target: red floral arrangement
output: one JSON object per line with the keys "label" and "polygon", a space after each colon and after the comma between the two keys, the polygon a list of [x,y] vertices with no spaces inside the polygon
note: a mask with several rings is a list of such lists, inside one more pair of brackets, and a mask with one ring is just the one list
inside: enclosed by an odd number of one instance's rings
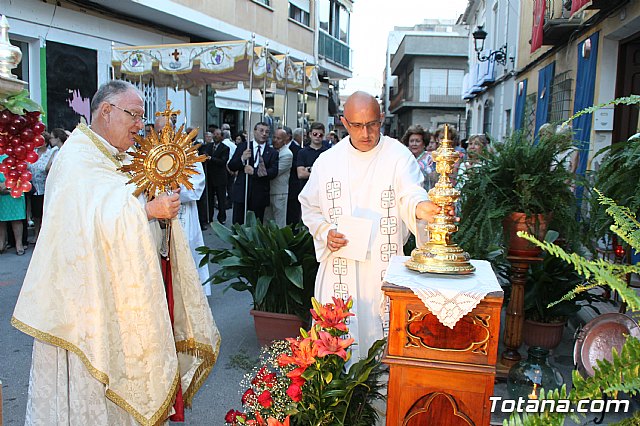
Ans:
{"label": "red floral arrangement", "polygon": [[231,410],[225,416],[226,425],[262,425],[273,426],[294,424],[333,425],[337,424],[370,425],[375,423],[377,415],[371,404],[375,399],[381,399],[379,378],[382,372],[382,367],[378,359],[384,345],[384,340],[377,341],[369,351],[367,358],[352,364],[348,371],[344,369],[351,356],[350,346],[355,340],[348,335],[348,318],[354,315],[350,311],[353,303],[350,297],[347,301],[334,298],[332,303],[322,305],[312,298],[313,308],[311,312],[315,324],[309,331],[301,330],[301,337],[275,342],[262,350],[260,357],[260,365],[242,381],[244,391],[241,400],[245,411]]}

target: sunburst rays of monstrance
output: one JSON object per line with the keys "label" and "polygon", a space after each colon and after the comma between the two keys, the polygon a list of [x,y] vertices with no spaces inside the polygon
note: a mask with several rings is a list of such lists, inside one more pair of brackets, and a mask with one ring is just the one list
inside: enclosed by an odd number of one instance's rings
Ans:
{"label": "sunburst rays of monstrance", "polygon": [[139,147],[130,153],[132,159],[131,163],[122,166],[120,170],[130,174],[133,178],[127,183],[134,183],[137,187],[133,195],[138,196],[144,192],[149,201],[161,192],[171,192],[177,189],[181,183],[189,190],[194,189],[189,180],[190,176],[200,174],[195,168],[195,163],[207,160],[207,155],[198,155],[199,144],[192,145],[192,141],[198,133],[198,127],[187,134],[183,132],[184,124],[175,132],[170,123],[170,115],[175,114],[180,114],[180,110],[171,110],[171,101],[166,101],[166,109],[162,112],[157,112],[155,116],[165,116],[166,122],[159,134],[153,131],[143,137],[139,135],[133,136]]}

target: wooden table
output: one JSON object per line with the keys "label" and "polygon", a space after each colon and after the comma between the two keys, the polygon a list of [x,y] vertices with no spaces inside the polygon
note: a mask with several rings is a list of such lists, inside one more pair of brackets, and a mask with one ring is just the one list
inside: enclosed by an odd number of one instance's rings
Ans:
{"label": "wooden table", "polygon": [[388,344],[382,361],[390,366],[386,421],[386,426],[451,425],[489,425],[491,414],[489,397],[493,395],[500,324],[500,313],[503,296],[502,292],[492,293],[486,296],[474,310],[465,316],[451,329],[441,324],[437,318],[410,289],[386,283],[381,287],[390,300],[390,322]]}

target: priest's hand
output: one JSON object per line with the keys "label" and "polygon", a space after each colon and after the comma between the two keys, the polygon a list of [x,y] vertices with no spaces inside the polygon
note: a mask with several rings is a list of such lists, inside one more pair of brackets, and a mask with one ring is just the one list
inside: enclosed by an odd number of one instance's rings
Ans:
{"label": "priest's hand", "polygon": [[170,195],[162,193],[145,205],[145,209],[148,219],[171,219],[177,216],[180,206],[179,191]]}
{"label": "priest's hand", "polygon": [[327,240],[327,247],[330,251],[334,252],[347,245],[348,241],[345,237],[345,235],[340,233],[336,229],[332,229],[328,231]]}
{"label": "priest's hand", "polygon": [[[424,201],[419,203],[416,207],[416,218],[420,220],[424,220],[428,222],[433,222],[435,216],[441,212],[441,208],[437,205],[430,201]],[[453,206],[449,211],[450,216],[455,216],[455,209]],[[455,218],[457,222],[460,218]]]}

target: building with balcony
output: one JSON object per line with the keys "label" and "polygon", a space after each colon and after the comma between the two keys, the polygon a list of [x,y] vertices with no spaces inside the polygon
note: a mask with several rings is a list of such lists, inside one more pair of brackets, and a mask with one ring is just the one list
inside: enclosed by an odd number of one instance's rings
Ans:
{"label": "building with balcony", "polygon": [[464,102],[461,97],[463,77],[467,69],[467,32],[465,27],[455,25],[455,21],[427,20],[424,23],[411,28],[396,27],[389,37],[388,56],[388,65],[385,71],[385,84],[383,98],[383,106],[387,115],[385,122],[385,130],[387,134],[400,138],[410,125],[419,124],[428,129],[435,130],[439,125],[447,123],[459,128],[464,127]]}
{"label": "building with balcony", "polygon": [[[20,77],[28,82],[32,98],[44,105],[50,126],[72,128],[82,115],[89,116],[85,106],[99,85],[111,78],[111,46],[161,45],[178,43],[250,40],[254,33],[257,46],[267,46],[270,52],[277,55],[288,55],[292,61],[316,66],[323,83],[317,93],[302,94],[301,90],[290,90],[286,95],[282,88],[268,87],[263,91],[265,107],[273,107],[276,123],[283,124],[286,115],[289,127],[297,127],[299,112],[307,112],[310,120],[328,121],[338,111],[331,111],[330,95],[338,89],[340,81],[351,77],[351,52],[349,46],[349,21],[353,3],[349,0],[232,0],[225,1],[161,0],[148,1],[126,0],[72,0],[50,1],[25,0],[18,2],[5,2],[2,12],[10,20],[10,39],[24,51]],[[151,115],[169,99],[186,114],[187,124],[204,128],[209,125],[229,123],[233,131],[238,132],[246,127],[247,115],[230,105],[217,104],[215,91],[209,88],[194,96],[170,89],[156,89],[152,83],[133,82],[140,85],[147,98],[147,115]]]}
{"label": "building with balcony", "polygon": [[[532,2],[521,2],[520,34],[515,74],[514,127],[534,137],[542,124],[560,122],[588,106],[606,102],[618,97],[640,93],[640,69],[636,58],[640,57],[640,2],[624,0],[536,0]],[[599,110],[595,113],[582,116],[573,121],[574,138],[580,149],[578,173],[597,168],[598,159],[594,157],[596,152],[612,143],[626,140],[640,129],[638,106],[618,106]]]}
{"label": "building with balcony", "polygon": [[[510,133],[513,127],[514,93],[514,71],[517,52],[519,28],[519,1],[502,2],[498,1],[490,2],[483,0],[470,0],[461,20],[469,29],[467,48],[469,60],[469,71],[464,77],[463,92],[462,96],[466,101],[466,135],[485,134],[492,138],[501,139]],[[479,30],[484,39],[475,40],[474,35]]]}

